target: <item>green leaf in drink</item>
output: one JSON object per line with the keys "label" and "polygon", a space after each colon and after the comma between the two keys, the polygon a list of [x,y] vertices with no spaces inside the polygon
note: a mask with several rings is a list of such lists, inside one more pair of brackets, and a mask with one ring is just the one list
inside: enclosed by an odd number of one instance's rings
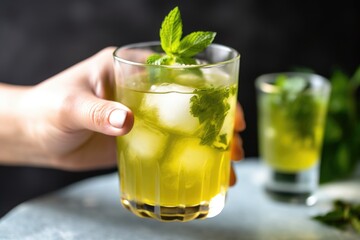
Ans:
{"label": "green leaf in drink", "polygon": [[301,77],[288,77],[285,75],[279,75],[275,82],[275,86],[279,88],[281,101],[280,102],[288,118],[289,125],[291,125],[293,130],[300,139],[309,140],[313,145],[315,138],[313,128],[316,124],[318,107],[314,98],[314,97],[306,92],[309,88],[309,82]]}
{"label": "green leaf in drink", "polygon": [[[196,67],[197,61],[194,57],[205,50],[214,40],[216,33],[209,31],[196,31],[189,34],[182,38],[183,30],[183,26],[180,12],[178,7],[175,7],[165,18],[162,23],[160,31],[160,41],[164,54],[154,54],[148,57],[147,64],[152,65],[179,65],[179,69],[165,68],[158,68],[149,66],[150,78],[153,83],[160,82],[165,79],[170,82],[176,79],[183,81],[186,77],[191,86],[197,88],[193,91],[195,95],[190,99],[190,113],[198,119],[202,128],[200,136],[201,140],[199,144],[211,146],[218,149],[228,150],[228,138],[226,134],[220,134],[226,116],[230,108],[230,105],[227,100],[231,96],[235,95],[236,91],[230,87],[220,87],[204,86],[205,79],[200,69]],[[181,68],[182,65],[187,66],[195,66],[190,68]],[[195,78],[197,82],[191,80]]]}
{"label": "green leaf in drink", "polygon": [[[217,138],[219,134],[226,116],[230,108],[230,104],[226,101],[223,100],[229,98],[232,91],[228,88],[214,88],[210,89],[203,89],[195,90],[195,95],[191,99],[191,108],[190,112],[193,116],[198,118],[200,123],[204,125],[204,127],[201,136],[201,144],[210,146],[214,143]],[[220,142],[225,142],[227,137],[220,134],[219,139]]]}

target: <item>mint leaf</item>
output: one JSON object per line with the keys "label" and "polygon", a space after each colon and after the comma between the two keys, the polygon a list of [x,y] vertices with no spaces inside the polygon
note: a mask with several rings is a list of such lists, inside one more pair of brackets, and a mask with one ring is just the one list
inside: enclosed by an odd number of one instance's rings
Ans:
{"label": "mint leaf", "polygon": [[276,108],[280,107],[286,115],[288,119],[288,123],[292,128],[297,137],[304,140],[304,141],[309,140],[311,144],[315,144],[315,133],[313,129],[316,124],[318,120],[317,115],[318,110],[319,112],[319,107],[314,97],[306,92],[310,86],[308,82],[304,78],[300,77],[289,77],[284,74],[279,74],[276,79],[274,85],[279,88],[279,95],[274,95],[273,104]]}
{"label": "mint leaf", "polygon": [[212,43],[215,37],[216,33],[207,31],[208,32],[199,31],[191,33],[185,37],[181,40],[183,31],[183,27],[182,22],[181,15],[178,7],[175,7],[164,19],[161,26],[160,33],[160,40],[161,46],[167,57],[160,57],[156,54],[150,56],[147,61],[148,64],[161,65],[168,65],[177,64],[192,65],[196,64],[196,60],[192,58],[192,57],[201,52],[209,45]]}
{"label": "mint leaf", "polygon": [[206,47],[212,43],[217,33],[213,32],[208,32],[198,31],[196,32],[190,33],[190,34],[186,36],[181,40],[179,48],[176,53],[183,58],[184,57],[192,57],[197,54],[203,51]]}
{"label": "mint leaf", "polygon": [[[194,90],[194,96],[190,100],[190,112],[194,117],[198,118],[200,124],[202,128],[200,135],[201,140],[199,144],[211,146],[218,147],[213,145],[217,140],[221,143],[224,143],[227,139],[226,133],[219,136],[222,127],[226,116],[230,108],[230,105],[227,99],[236,92],[230,87],[217,87],[219,88],[214,88],[198,89]],[[223,148],[226,150],[227,146]]]}
{"label": "mint leaf", "polygon": [[195,59],[190,57],[176,57],[175,60],[176,63],[186,65],[195,65],[197,64]]}
{"label": "mint leaf", "polygon": [[277,86],[281,88],[281,90],[283,90],[293,94],[296,94],[310,87],[309,84],[304,78],[300,77],[291,77],[287,78],[286,75],[280,74],[277,78],[275,84]]}
{"label": "mint leaf", "polygon": [[339,200],[334,200],[333,205],[333,209],[326,213],[326,214],[314,216],[313,219],[327,225],[333,226],[340,229],[346,229],[352,227],[354,231],[360,234],[360,204],[351,203]]}
{"label": "mint leaf", "polygon": [[160,31],[160,37],[161,45],[163,49],[167,54],[171,56],[178,48],[180,44],[180,40],[182,35],[182,21],[179,9],[178,7],[175,7],[165,18],[162,24]]}
{"label": "mint leaf", "polygon": [[162,55],[158,54],[154,54],[150,56],[147,58],[147,59],[146,63],[149,64],[153,64],[158,65],[156,64],[162,57]]}
{"label": "mint leaf", "polygon": [[147,60],[147,64],[160,65],[170,65],[173,60],[174,59],[166,55],[155,54],[150,56],[149,56]]}

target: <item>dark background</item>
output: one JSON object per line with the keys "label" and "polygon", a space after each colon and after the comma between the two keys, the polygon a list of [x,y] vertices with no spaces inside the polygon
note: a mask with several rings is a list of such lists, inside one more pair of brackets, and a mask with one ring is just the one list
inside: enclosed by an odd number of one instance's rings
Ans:
{"label": "dark background", "polygon": [[[32,85],[40,82],[110,45],[117,46],[129,43],[153,40],[159,40],[158,31],[164,17],[176,4],[180,7],[184,28],[184,34],[197,30],[217,31],[215,42],[231,46],[241,53],[239,100],[244,108],[247,125],[247,129],[242,134],[246,156],[257,156],[256,106],[255,97],[254,80],[258,75],[269,72],[286,71],[296,68],[309,68],[322,75],[329,77],[333,70],[339,67],[349,74],[353,73],[355,69],[360,63],[360,9],[358,0],[329,1],[285,0],[274,1],[260,0],[216,0],[199,1],[191,0],[185,1],[137,0],[68,1],[38,0],[29,1],[11,0],[0,0],[0,81],[13,84]],[[107,173],[113,170],[74,173],[40,168],[10,167],[0,167],[0,216],[20,202],[56,189],[78,180],[95,175]]]}

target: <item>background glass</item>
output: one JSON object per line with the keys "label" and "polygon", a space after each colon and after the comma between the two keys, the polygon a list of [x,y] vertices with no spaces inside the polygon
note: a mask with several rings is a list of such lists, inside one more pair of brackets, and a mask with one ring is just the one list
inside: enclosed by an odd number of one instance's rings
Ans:
{"label": "background glass", "polygon": [[[123,205],[138,216],[154,218],[163,221],[186,221],[214,216],[221,212],[225,202],[225,198],[229,182],[230,158],[230,141],[232,137],[238,86],[239,62],[240,55],[233,49],[223,46],[214,44],[209,46],[203,53],[196,56],[200,65],[148,65],[144,63],[150,54],[163,52],[158,42],[150,42],[125,46],[115,50],[116,100],[126,105],[133,111],[135,118],[134,126],[131,132],[125,136],[117,137],[118,162],[122,195],[121,200]],[[193,115],[195,100],[198,105],[196,111],[200,109],[207,117],[203,119]],[[213,125],[211,118],[216,122],[223,117],[221,125]],[[217,110],[222,109],[223,113],[217,116]],[[213,135],[213,141],[209,141],[209,135]]]}
{"label": "background glass", "polygon": [[258,100],[258,119],[259,145],[260,155],[268,167],[268,177],[266,183],[266,189],[271,195],[277,199],[286,201],[303,202],[309,205],[314,204],[316,200],[313,195],[318,185],[320,156],[323,139],[324,126],[326,117],[327,106],[330,90],[330,85],[326,79],[316,74],[306,73],[288,72],[290,73],[275,73],[262,75],[256,79],[256,84]]}

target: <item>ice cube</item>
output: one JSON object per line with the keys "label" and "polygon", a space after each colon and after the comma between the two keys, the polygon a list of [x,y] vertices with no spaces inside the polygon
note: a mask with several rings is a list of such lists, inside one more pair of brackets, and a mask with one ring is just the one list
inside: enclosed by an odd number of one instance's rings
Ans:
{"label": "ice cube", "polygon": [[187,173],[194,174],[198,173],[202,171],[206,165],[211,164],[215,161],[217,161],[218,156],[217,151],[207,146],[200,145],[200,139],[196,138],[183,138],[174,142],[173,141],[171,154],[168,159],[169,160],[163,163],[169,168],[169,172],[178,172],[180,168]]}
{"label": "ice cube", "polygon": [[214,68],[205,69],[207,68],[203,69],[204,78],[205,78],[207,83],[214,86],[221,86],[228,85],[230,82],[230,75],[224,71],[220,69]]}
{"label": "ice cube", "polygon": [[133,128],[130,132],[127,137],[128,141],[128,152],[139,157],[141,159],[154,159],[152,158],[158,159],[162,157],[167,141],[168,135],[161,131],[153,127],[148,125],[140,120],[136,120],[134,124]]}
{"label": "ice cube", "polygon": [[194,205],[199,203],[202,199],[203,195],[208,191],[208,187],[213,186],[211,181],[211,179],[218,180],[217,176],[212,177],[212,173],[216,174],[219,170],[219,162],[222,158],[220,152],[208,146],[200,145],[200,139],[196,138],[183,138],[174,140],[170,146],[171,150],[169,156],[164,159],[160,166],[162,174],[163,195],[168,195],[170,199],[179,199],[184,202],[184,204]]}
{"label": "ice cube", "polygon": [[214,163],[216,163],[221,160],[221,156],[219,154],[216,150],[204,145],[200,145],[200,140],[197,138],[184,138],[174,142],[172,146],[172,151],[167,161],[164,161],[161,167],[162,168],[162,172],[167,174],[169,180],[166,184],[170,187],[176,188],[177,181],[184,185],[184,188],[189,189],[201,185],[206,173],[210,173],[214,167]]}
{"label": "ice cube", "polygon": [[194,72],[196,73],[194,73],[190,71],[182,74],[178,74],[175,79],[174,81],[177,83],[182,84],[186,86],[199,87],[204,85],[205,80],[201,74]]}
{"label": "ice cube", "polygon": [[141,110],[145,115],[152,116],[156,115],[156,120],[161,126],[163,128],[172,132],[188,135],[193,134],[199,127],[199,123],[198,119],[192,116],[190,112],[190,100],[193,95],[195,95],[191,93],[195,90],[192,88],[176,84],[168,84],[164,85],[153,86],[151,89],[152,93],[146,95],[143,101],[142,108]]}

